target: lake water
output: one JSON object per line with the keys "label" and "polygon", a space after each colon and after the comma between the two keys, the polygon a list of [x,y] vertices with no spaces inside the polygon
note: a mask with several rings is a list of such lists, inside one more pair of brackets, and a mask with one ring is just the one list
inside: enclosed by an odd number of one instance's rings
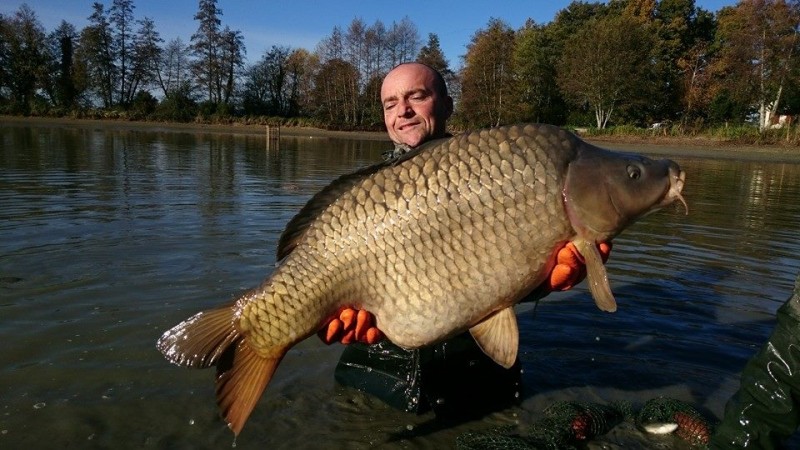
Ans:
{"label": "lake water", "polygon": [[[80,126],[3,124],[0,131],[0,448],[230,448],[234,438],[218,417],[213,391],[213,370],[197,371],[171,366],[155,348],[155,340],[167,329],[195,312],[221,303],[263,279],[273,268],[277,240],[285,224],[311,195],[339,175],[379,160],[388,142],[327,138],[283,137],[280,150],[267,150],[262,136],[123,130],[86,124]],[[335,384],[332,373],[343,346],[326,346],[313,337],[290,351],[236,443],[238,448],[448,448],[461,433],[514,424],[523,427],[542,417],[542,410],[557,400],[640,402],[663,394],[689,402],[713,420],[720,419],[725,402],[738,387],[738,374],[772,330],[775,311],[788,297],[800,268],[800,164],[694,157],[662,147],[656,151],[675,160],[687,171],[688,217],[677,206],[647,217],[618,237],[607,270],[620,307],[614,315],[596,309],[584,285],[519,311],[524,391],[519,405],[473,420],[442,423],[431,413],[416,416],[394,410],[374,398]],[[625,423],[592,445],[601,448],[672,448],[676,440],[649,438]]]}

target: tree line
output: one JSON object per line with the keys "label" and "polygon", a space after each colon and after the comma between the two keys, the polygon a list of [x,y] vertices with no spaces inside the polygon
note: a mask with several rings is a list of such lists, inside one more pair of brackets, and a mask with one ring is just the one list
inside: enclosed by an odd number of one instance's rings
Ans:
{"label": "tree line", "polygon": [[382,77],[399,62],[420,61],[442,71],[457,106],[452,122],[456,128],[470,128],[525,121],[603,128],[609,125],[647,126],[656,122],[682,128],[696,128],[716,124],[754,122],[762,131],[770,127],[778,115],[798,113],[800,102],[798,51],[800,26],[800,0],[744,0],[715,12],[706,11],[691,0],[612,0],[606,3],[574,1],[547,23],[526,22],[519,30],[494,17],[472,35],[458,70],[452,70],[440,47],[438,36],[430,32],[424,44],[414,23],[407,18],[387,24],[379,20],[369,25],[357,17],[346,27],[337,27],[312,50],[276,45],[248,64],[242,32],[224,26],[218,0],[200,0],[194,17],[198,28],[187,42],[179,38],[164,43],[152,18],[136,18],[134,0],[112,0],[109,5],[94,3],[82,30],[65,21],[48,33],[27,4],[8,16],[0,15],[0,114],[111,117],[178,121],[209,120],[276,120],[341,129],[380,129],[383,123],[379,95]]}

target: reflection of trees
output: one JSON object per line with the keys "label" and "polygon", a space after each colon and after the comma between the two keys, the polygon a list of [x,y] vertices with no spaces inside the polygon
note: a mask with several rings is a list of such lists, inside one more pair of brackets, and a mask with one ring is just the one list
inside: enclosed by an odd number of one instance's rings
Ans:
{"label": "reflection of trees", "polygon": [[784,222],[794,211],[785,205],[797,204],[800,179],[800,172],[797,165],[781,163],[746,162],[735,162],[720,160],[704,160],[700,162],[685,163],[687,172],[700,174],[689,181],[692,191],[696,185],[705,193],[704,198],[719,200],[719,206],[724,208],[716,219],[732,225],[737,229],[763,229],[766,223]]}
{"label": "reflection of trees", "polygon": [[360,167],[381,161],[380,153],[389,147],[388,142],[329,138],[283,137],[278,150],[265,151],[264,137],[249,137],[243,138],[245,166],[249,174],[260,178],[265,177],[266,183],[279,182],[290,182],[295,183],[301,180],[312,180],[303,187],[298,188],[302,190],[307,190],[309,195],[340,175],[351,172]]}
{"label": "reflection of trees", "polygon": [[[774,245],[772,241],[797,234],[796,224],[800,222],[800,165],[781,163],[753,162],[718,159],[699,159],[679,162],[687,174],[687,183],[684,193],[690,208],[689,216],[667,220],[658,220],[655,215],[645,218],[623,234],[622,238],[632,237],[640,233],[648,236],[648,241],[658,241],[660,246],[678,238],[700,255],[707,250],[711,257],[719,252],[734,253],[742,257],[751,257],[759,260],[781,257],[776,254],[769,254]],[[731,261],[719,261],[730,266]],[[787,253],[793,251],[788,246]]]}

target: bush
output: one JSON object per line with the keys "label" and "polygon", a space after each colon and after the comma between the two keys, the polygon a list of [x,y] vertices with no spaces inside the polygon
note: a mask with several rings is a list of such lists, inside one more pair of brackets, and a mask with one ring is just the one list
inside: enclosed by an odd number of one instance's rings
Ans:
{"label": "bush", "polygon": [[147,119],[156,111],[158,104],[158,100],[148,91],[139,90],[134,97],[130,108],[131,118],[138,120]]}
{"label": "bush", "polygon": [[154,117],[160,120],[182,122],[191,122],[198,114],[198,105],[190,96],[187,90],[178,89],[172,92],[157,105],[154,115]]}

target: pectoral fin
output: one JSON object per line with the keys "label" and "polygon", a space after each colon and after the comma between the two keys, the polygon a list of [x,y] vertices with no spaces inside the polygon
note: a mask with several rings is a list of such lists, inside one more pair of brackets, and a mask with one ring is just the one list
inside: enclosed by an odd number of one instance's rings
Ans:
{"label": "pectoral fin", "polygon": [[595,244],[591,242],[581,239],[576,239],[573,243],[584,258],[587,271],[587,281],[592,295],[598,308],[603,311],[610,312],[616,312],[617,305],[609,284],[607,273],[600,254]]}
{"label": "pectoral fin", "polygon": [[512,308],[508,307],[490,316],[486,319],[471,328],[470,332],[484,353],[490,357],[497,363],[505,368],[509,368],[515,363],[517,356],[519,341],[519,333],[515,314]]}

